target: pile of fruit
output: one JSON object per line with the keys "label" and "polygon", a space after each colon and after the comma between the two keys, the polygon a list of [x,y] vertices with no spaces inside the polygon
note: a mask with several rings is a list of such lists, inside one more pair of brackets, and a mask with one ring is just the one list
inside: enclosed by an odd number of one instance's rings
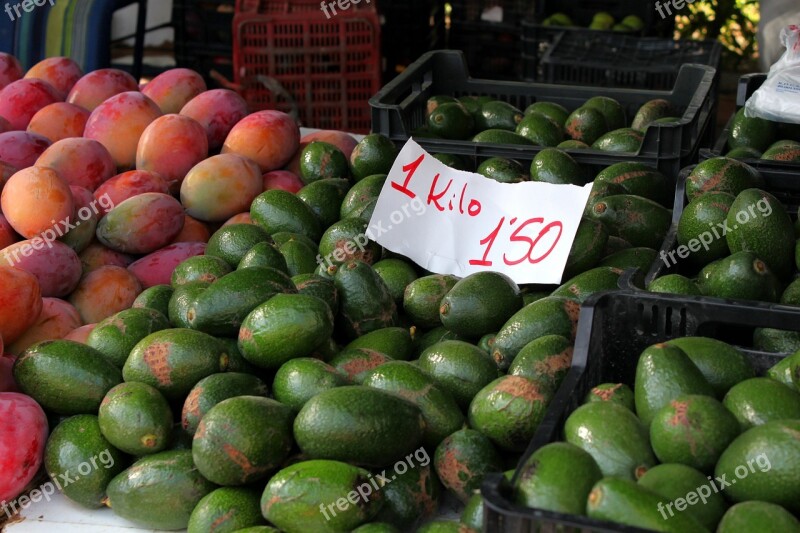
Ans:
{"label": "pile of fruit", "polygon": [[800,162],[800,125],[788,123],[778,123],[756,117],[745,117],[743,107],[734,115],[728,135],[727,144],[729,151],[726,155],[731,158],[744,159],[758,159],[787,162]]}
{"label": "pile of fruit", "polygon": [[[580,406],[567,415],[563,428],[564,442],[553,442],[540,447],[522,464],[514,493],[515,502],[532,507],[587,517],[658,531],[713,531],[724,533],[761,530],[768,527],[777,531],[800,531],[800,493],[800,351],[769,368],[764,377],[756,377],[754,359],[725,342],[705,337],[682,337],[648,347],[639,355],[633,383],[595,383]],[[628,354],[612,354],[615,361]]]}
{"label": "pile of fruit", "polygon": [[800,283],[793,279],[800,268],[800,227],[797,222],[797,213],[788,209],[777,197],[765,190],[763,177],[756,169],[736,159],[725,157],[716,157],[702,162],[692,169],[686,179],[686,195],[688,202],[682,211],[677,224],[677,244],[664,260],[669,264],[681,263],[682,274],[667,274],[654,280],[649,287],[653,291],[781,303],[799,306],[798,289]]}
{"label": "pile of fruit", "polygon": [[[597,12],[593,17],[587,29],[598,30],[624,32],[641,32],[644,28],[644,23],[640,17],[636,15],[629,15],[625,17],[617,23],[612,15],[606,12]],[[569,27],[577,27],[569,16],[561,12],[557,12],[544,19],[541,23],[546,26]]]}
{"label": "pile of fruit", "polygon": [[613,98],[598,96],[591,98],[571,112],[555,102],[539,101],[521,110],[509,103],[486,96],[465,96],[458,98],[446,95],[438,95],[428,99],[426,109],[426,125],[414,131],[412,136],[458,140],[470,140],[474,142],[551,147],[567,149],[594,149],[609,152],[638,153],[647,127],[653,123],[675,123],[681,120],[673,115],[676,111],[669,101],[662,99],[654,99],[641,106],[629,124],[625,108]]}
{"label": "pile of fruit", "polygon": [[[226,89],[209,90],[192,70],[173,68],[140,87],[128,74],[111,68],[85,74],[68,58],[49,58],[23,73],[14,57],[0,56],[0,470],[0,502],[16,502],[33,495],[44,477],[72,480],[58,487],[68,499],[88,509],[106,507],[143,528],[197,532],[418,531],[425,533],[476,531],[482,528],[481,482],[489,472],[513,472],[571,367],[580,304],[593,294],[618,287],[625,271],[638,270],[628,281],[639,286],[670,227],[674,178],[636,161],[599,168],[579,165],[565,148],[637,151],[644,129],[655,121],[676,121],[666,100],[654,100],[641,107],[629,129],[624,108],[611,98],[594,97],[572,113],[555,103],[537,102],[523,112],[504,102],[478,97],[431,97],[424,136],[545,146],[528,166],[499,156],[478,161],[446,153],[436,155],[443,163],[505,183],[532,181],[593,186],[560,286],[519,285],[495,271],[457,277],[429,272],[367,238],[367,227],[399,149],[388,138],[374,133],[358,141],[344,132],[322,131],[303,136],[290,116],[273,110],[250,113],[240,95]],[[728,453],[742,439],[774,442],[776,456],[786,453],[780,439],[799,428],[779,419],[798,418],[797,354],[758,379],[748,360],[727,344],[685,339],[686,345],[652,347],[642,358],[636,384],[607,386],[585,409],[616,411],[570,417],[568,443],[542,448],[531,462],[553,452],[552,468],[526,469],[516,495],[527,505],[631,523],[635,512],[593,507],[607,490],[653,501],[674,496],[602,476],[636,477],[649,467],[650,488],[677,490],[707,471],[733,469],[744,452]],[[719,257],[749,253],[763,278],[711,284],[676,278],[666,288],[738,287],[776,301],[794,268],[794,229],[784,206],[760,189],[759,174],[732,158],[699,164],[686,185],[696,224],[681,220],[685,239],[745,208],[765,202],[771,216],[752,220],[753,235],[774,231],[775,238],[732,237]],[[702,464],[677,458],[680,435],[649,437],[648,431],[683,394],[697,404],[704,421],[725,426],[708,434],[718,447]],[[582,441],[584,421],[626,438],[597,449]],[[800,348],[800,336],[759,329],[765,345]],[[792,487],[773,493],[758,487],[760,498],[797,511]],[[446,495],[464,505],[460,522],[436,519]],[[672,521],[692,528],[721,518],[720,512]],[[633,457],[609,459],[599,453],[617,447]],[[794,283],[782,291],[788,303],[800,303]],[[725,365],[713,363],[711,354],[726,354]],[[709,279],[724,272],[718,260]],[[756,499],[750,491],[734,501]]]}
{"label": "pile of fruit", "polygon": [[[540,153],[527,174],[517,162],[495,158],[482,162],[478,171],[497,181],[596,182],[561,286],[518,286],[506,276],[487,271],[464,278],[429,273],[367,239],[364,233],[398,148],[384,136],[369,135],[359,142],[342,132],[316,132],[303,137],[289,116],[272,110],[249,114],[241,97],[229,90],[207,90],[201,77],[186,68],[167,71],[140,88],[129,75],[111,68],[85,74],[69,59],[49,58],[23,75],[14,57],[0,54],[0,170],[0,279],[0,402],[4,477],[0,483],[0,501],[12,501],[36,484],[41,467],[52,479],[80,471],[79,478],[61,487],[65,496],[88,509],[109,506],[119,515],[147,528],[229,531],[255,526],[291,531],[367,531],[480,529],[482,506],[477,490],[485,474],[513,467],[528,444],[570,365],[579,303],[596,291],[616,288],[624,268],[648,269],[667,226],[670,179],[639,163],[620,163],[593,175],[560,149]],[[466,505],[462,522],[433,521],[445,490]],[[442,154],[447,164],[467,165],[462,159]]]}

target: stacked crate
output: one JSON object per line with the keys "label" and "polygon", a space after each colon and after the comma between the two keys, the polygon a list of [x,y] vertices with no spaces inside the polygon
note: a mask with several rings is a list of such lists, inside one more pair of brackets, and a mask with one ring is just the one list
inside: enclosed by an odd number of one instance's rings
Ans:
{"label": "stacked crate", "polygon": [[357,133],[367,132],[371,126],[368,100],[380,87],[380,22],[374,5],[363,2],[351,4],[349,9],[324,12],[317,0],[280,2],[239,0],[233,21],[234,61],[234,79],[243,89],[243,94],[251,109],[277,109],[288,112],[295,111],[302,125],[322,129],[337,129]]}

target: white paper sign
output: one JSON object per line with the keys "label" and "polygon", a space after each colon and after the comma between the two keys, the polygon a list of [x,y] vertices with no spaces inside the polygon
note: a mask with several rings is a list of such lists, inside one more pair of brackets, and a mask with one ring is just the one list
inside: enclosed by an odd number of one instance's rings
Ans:
{"label": "white paper sign", "polygon": [[559,284],[591,189],[591,183],[584,186],[560,185],[539,182],[501,183],[478,174],[456,170],[442,164],[411,139],[405,145],[394,163],[376,204],[366,235],[389,250],[407,257],[431,272],[463,277],[476,272],[489,270],[504,273],[518,283]]}

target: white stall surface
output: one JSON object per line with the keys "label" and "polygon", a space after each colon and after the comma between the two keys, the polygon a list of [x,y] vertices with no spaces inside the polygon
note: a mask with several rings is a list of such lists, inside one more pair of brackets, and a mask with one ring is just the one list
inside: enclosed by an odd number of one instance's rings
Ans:
{"label": "white stall surface", "polygon": [[135,533],[152,532],[156,530],[143,529],[115,515],[111,509],[88,510],[70,501],[57,491],[49,500],[43,500],[32,504],[20,513],[21,514],[3,528],[1,533]]}
{"label": "white stall surface", "polygon": [[[51,497],[49,502],[45,500],[32,504],[11,522],[4,527],[0,527],[0,533],[157,533],[157,530],[143,529],[128,521],[117,516],[108,508],[89,510],[70,501],[58,492]],[[441,502],[436,518],[457,521],[463,506],[451,494],[445,494]]]}

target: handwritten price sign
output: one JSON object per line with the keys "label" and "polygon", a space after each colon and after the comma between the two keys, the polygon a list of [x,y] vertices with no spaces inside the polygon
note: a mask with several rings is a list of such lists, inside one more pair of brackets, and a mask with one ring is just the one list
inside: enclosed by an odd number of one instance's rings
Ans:
{"label": "handwritten price sign", "polygon": [[505,273],[518,283],[559,284],[592,184],[583,187],[535,182],[508,184],[500,183],[477,174],[453,169],[438,161],[411,139],[403,147],[390,172],[379,197],[366,236],[394,252],[406,256],[431,272],[463,277],[475,272],[489,270]]}

